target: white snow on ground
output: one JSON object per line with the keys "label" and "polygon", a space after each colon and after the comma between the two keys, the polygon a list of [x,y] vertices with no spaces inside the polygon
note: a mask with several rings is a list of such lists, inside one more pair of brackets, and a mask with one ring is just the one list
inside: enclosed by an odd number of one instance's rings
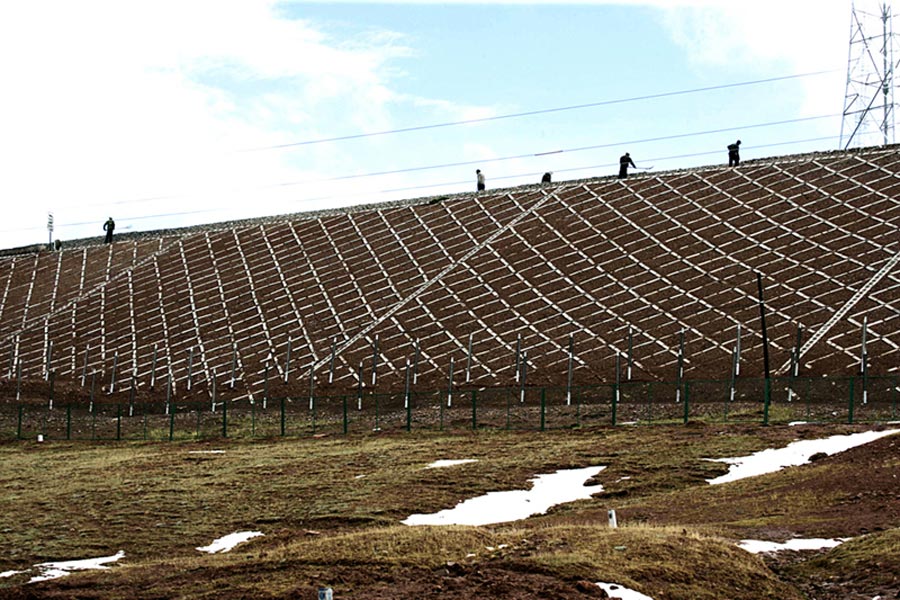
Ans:
{"label": "white snow on ground", "polygon": [[225,552],[229,551],[239,544],[244,542],[252,538],[264,535],[261,531],[248,531],[246,532],[236,532],[214,540],[210,545],[203,547],[197,547],[196,549],[202,552],[213,553]]}
{"label": "white snow on ground", "polygon": [[0,572],[0,578],[6,578],[11,577],[18,574],[25,573],[25,571],[19,571],[11,570],[13,571],[8,571]]}
{"label": "white snow on ground", "polygon": [[597,582],[596,585],[602,588],[611,599],[632,600],[653,600],[653,598],[636,591],[629,589],[617,584],[609,583]]}
{"label": "white snow on ground", "polygon": [[848,540],[847,538],[841,539],[825,539],[821,538],[801,539],[790,539],[786,543],[781,543],[757,540],[743,540],[737,545],[747,551],[754,554],[763,553],[772,553],[784,550],[816,550],[826,548],[833,548]]}
{"label": "white snow on ground", "polygon": [[464,464],[477,462],[477,459],[459,459],[455,460],[451,459],[446,459],[442,460],[438,460],[430,464],[425,467],[427,469],[438,468],[442,468],[454,466]]}
{"label": "white snow on ground", "polygon": [[837,435],[817,440],[805,440],[794,442],[783,448],[777,449],[767,449],[748,456],[731,458],[709,459],[714,461],[727,463],[732,465],[728,473],[719,477],[707,480],[711,485],[720,484],[758,475],[774,472],[786,467],[800,465],[806,463],[812,455],[819,453],[834,454],[871,442],[882,437],[900,432],[898,429],[875,432],[871,431],[846,435]]}
{"label": "white snow on ground", "polygon": [[104,565],[117,561],[126,555],[122,550],[112,556],[81,560],[42,563],[34,566],[40,573],[30,579],[29,583],[32,583],[54,579],[66,576],[73,571],[99,569],[109,569]]}
{"label": "white snow on ground", "polygon": [[588,498],[593,494],[602,491],[602,485],[585,486],[584,482],[604,469],[604,465],[579,469],[561,470],[551,474],[539,475],[531,480],[534,484],[530,490],[520,490],[493,492],[461,502],[454,508],[431,514],[414,514],[402,522],[407,525],[484,525],[519,520],[535,514],[541,514],[554,505]]}

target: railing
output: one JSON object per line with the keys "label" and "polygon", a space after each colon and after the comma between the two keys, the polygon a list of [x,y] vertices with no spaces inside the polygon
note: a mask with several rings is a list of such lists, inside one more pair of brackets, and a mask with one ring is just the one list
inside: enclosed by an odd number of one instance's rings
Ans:
{"label": "railing", "polygon": [[0,440],[115,440],[166,440],[331,435],[388,431],[517,430],[540,431],[592,426],[673,424],[694,422],[771,424],[796,422],[865,423],[897,421],[900,398],[900,377],[797,378],[751,379],[723,380],[687,380],[680,382],[634,382],[573,388],[569,397],[564,387],[520,387],[477,389],[455,389],[448,398],[448,391],[377,393],[368,392],[329,396],[228,400],[213,405],[210,401],[168,399],[149,402],[111,402],[100,399],[92,403],[0,402]]}

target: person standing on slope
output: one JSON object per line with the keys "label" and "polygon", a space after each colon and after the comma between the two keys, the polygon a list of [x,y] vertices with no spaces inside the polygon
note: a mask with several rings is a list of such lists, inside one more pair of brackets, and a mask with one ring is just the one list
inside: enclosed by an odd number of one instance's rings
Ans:
{"label": "person standing on slope", "polygon": [[630,153],[626,152],[619,160],[620,168],[618,176],[619,179],[623,179],[627,178],[628,174],[627,172],[629,165],[633,168],[637,168],[630,156]]}
{"label": "person standing on slope", "polygon": [[113,239],[113,234],[115,227],[115,223],[112,217],[109,217],[107,221],[103,224],[103,229],[106,233],[104,244],[108,244],[112,243]]}
{"label": "person standing on slope", "polygon": [[729,167],[736,166],[740,163],[739,148],[742,140],[737,140],[736,142],[727,146],[728,151]]}
{"label": "person standing on slope", "polygon": [[477,168],[476,172],[477,184],[477,191],[485,191],[485,177],[481,170]]}

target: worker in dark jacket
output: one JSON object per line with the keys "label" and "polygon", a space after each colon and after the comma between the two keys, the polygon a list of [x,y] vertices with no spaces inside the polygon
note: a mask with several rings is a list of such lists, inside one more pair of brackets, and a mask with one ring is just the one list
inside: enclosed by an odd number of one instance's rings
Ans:
{"label": "worker in dark jacket", "polygon": [[728,152],[729,163],[729,167],[738,165],[740,161],[739,151],[739,147],[741,143],[741,140],[737,140],[736,142],[727,146]]}
{"label": "worker in dark jacket", "polygon": [[630,153],[626,152],[619,160],[620,168],[618,176],[619,179],[625,179],[628,175],[627,170],[629,165],[633,168],[637,168],[630,156]]}
{"label": "worker in dark jacket", "polygon": [[485,191],[485,177],[481,170],[477,168],[476,175],[477,191]]}
{"label": "worker in dark jacket", "polygon": [[551,180],[552,172],[547,172],[542,176],[541,183],[542,185],[546,185],[551,183]]}
{"label": "worker in dark jacket", "polygon": [[113,234],[115,227],[115,223],[112,217],[109,217],[107,221],[104,223],[103,228],[106,233],[104,244],[108,244],[112,243],[113,239]]}

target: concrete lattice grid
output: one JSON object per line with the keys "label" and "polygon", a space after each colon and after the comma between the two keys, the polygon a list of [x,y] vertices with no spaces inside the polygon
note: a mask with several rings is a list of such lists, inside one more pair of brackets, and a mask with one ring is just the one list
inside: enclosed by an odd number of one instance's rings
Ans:
{"label": "concrete lattice grid", "polygon": [[[592,384],[614,378],[616,354],[626,352],[631,329],[636,380],[674,380],[681,331],[685,341],[685,378],[728,378],[736,329],[742,327],[741,375],[762,375],[762,350],[755,271],[764,275],[772,369],[783,373],[801,324],[806,341],[828,323],[831,328],[804,354],[800,375],[851,375],[858,370],[863,318],[868,324],[867,350],[871,374],[897,374],[900,369],[900,269],[889,264],[900,252],[900,148],[889,147],[751,161],[735,169],[716,167],[642,175],[623,181],[606,178],[457,195],[319,215],[298,215],[121,240],[107,247],[97,244],[0,258],[0,375],[9,376],[20,360],[25,378],[44,378],[49,364],[59,377],[77,379],[86,372],[110,373],[114,364],[123,378],[136,371],[140,387],[149,387],[154,354],[157,383],[170,376],[185,391],[190,363],[193,387],[205,388],[213,375],[224,385],[235,362],[240,394],[259,394],[268,362],[271,381],[283,381],[298,394],[308,389],[310,365],[315,365],[317,390],[355,390],[360,362],[370,389],[374,339],[378,339],[378,390],[400,389],[417,338],[421,349],[418,389],[445,387],[451,357],[455,360],[457,384],[463,384],[469,337],[473,333],[472,387],[511,385],[516,344],[527,352],[530,384],[566,384],[569,334],[574,336],[576,384]],[[332,345],[337,347],[333,385],[328,384]]]}

